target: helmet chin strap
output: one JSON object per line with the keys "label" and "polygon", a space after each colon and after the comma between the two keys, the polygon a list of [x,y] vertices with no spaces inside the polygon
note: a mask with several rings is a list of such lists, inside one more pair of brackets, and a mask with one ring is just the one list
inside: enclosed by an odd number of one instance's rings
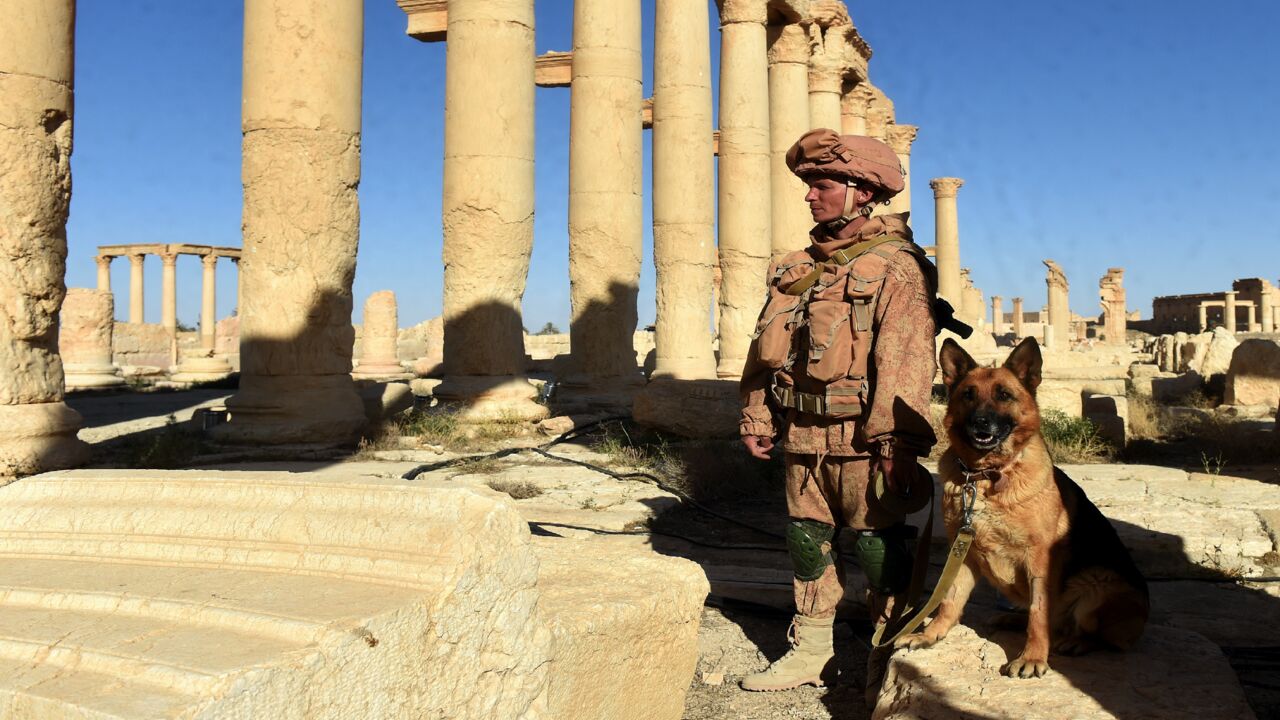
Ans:
{"label": "helmet chin strap", "polygon": [[865,215],[869,216],[873,209],[874,203],[868,203],[860,209],[856,209],[856,197],[857,183],[853,180],[847,180],[843,212],[839,218],[829,221],[825,225],[828,230],[833,233],[839,232],[851,222],[861,216]]}

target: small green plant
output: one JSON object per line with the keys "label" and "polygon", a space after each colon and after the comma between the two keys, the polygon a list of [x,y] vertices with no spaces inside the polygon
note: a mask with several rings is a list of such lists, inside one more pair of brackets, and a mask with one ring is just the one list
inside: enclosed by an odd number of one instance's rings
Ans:
{"label": "small green plant", "polygon": [[462,438],[462,429],[456,413],[443,410],[432,410],[430,411],[412,411],[398,423],[400,434],[417,437],[425,443],[449,447],[457,443]]}
{"label": "small green plant", "polygon": [[1110,456],[1112,449],[1100,436],[1096,427],[1087,419],[1075,417],[1056,409],[1045,409],[1041,415],[1042,434],[1054,461],[1060,463],[1087,463],[1103,461]]}
{"label": "small green plant", "polygon": [[528,481],[519,481],[500,478],[495,478],[485,483],[488,487],[496,491],[505,493],[514,499],[521,500],[537,497],[543,494],[543,490],[537,485]]}
{"label": "small green plant", "polygon": [[599,511],[604,509],[603,506],[599,505],[594,497],[589,497],[581,502],[580,509],[586,510]]}
{"label": "small green plant", "polygon": [[1200,454],[1202,467],[1206,474],[1215,475],[1220,475],[1227,463],[1222,451],[1218,450],[1215,454],[1211,455],[1203,450]]}

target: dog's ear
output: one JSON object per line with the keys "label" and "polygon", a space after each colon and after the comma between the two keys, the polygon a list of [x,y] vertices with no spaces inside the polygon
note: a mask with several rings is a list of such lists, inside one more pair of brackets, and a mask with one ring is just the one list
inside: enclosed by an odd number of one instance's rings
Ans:
{"label": "dog's ear", "polygon": [[944,342],[940,352],[940,363],[944,384],[947,388],[948,392],[952,391],[957,383],[972,370],[977,367],[976,361],[957,343],[951,338],[947,338]]}
{"label": "dog's ear", "polygon": [[1038,343],[1034,337],[1027,337],[1017,346],[1004,363],[1004,367],[1012,372],[1029,392],[1034,396],[1037,388],[1042,381],[1042,358]]}

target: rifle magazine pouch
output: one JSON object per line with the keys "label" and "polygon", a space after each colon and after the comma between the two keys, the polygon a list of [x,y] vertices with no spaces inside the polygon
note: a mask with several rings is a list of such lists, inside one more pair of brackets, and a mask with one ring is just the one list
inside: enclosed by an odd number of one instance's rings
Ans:
{"label": "rifle magazine pouch", "polygon": [[807,376],[819,382],[830,382],[846,377],[853,360],[853,333],[850,328],[851,312],[850,305],[842,300],[814,300],[809,304],[808,353]]}

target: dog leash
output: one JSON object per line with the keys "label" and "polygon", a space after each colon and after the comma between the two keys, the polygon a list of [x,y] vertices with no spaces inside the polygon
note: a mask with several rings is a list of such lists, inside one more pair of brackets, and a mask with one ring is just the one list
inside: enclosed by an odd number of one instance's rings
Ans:
{"label": "dog leash", "polygon": [[[948,553],[948,558],[938,582],[926,603],[916,611],[911,607],[904,608],[902,614],[908,616],[901,626],[887,639],[882,638],[886,630],[894,621],[893,617],[887,622],[878,624],[872,638],[873,647],[879,648],[893,643],[902,636],[914,631],[937,607],[949,591],[964,562],[975,535],[972,522],[977,493],[976,477],[987,472],[972,473],[961,464],[962,473],[966,480],[962,493],[962,523]],[[912,580],[912,589],[907,595],[913,599],[908,605],[913,605],[923,586],[923,569],[919,560],[921,553],[927,558],[929,544],[932,532],[933,512],[931,503],[930,517],[926,523],[925,536],[921,538],[922,550],[917,551],[916,577]]]}

